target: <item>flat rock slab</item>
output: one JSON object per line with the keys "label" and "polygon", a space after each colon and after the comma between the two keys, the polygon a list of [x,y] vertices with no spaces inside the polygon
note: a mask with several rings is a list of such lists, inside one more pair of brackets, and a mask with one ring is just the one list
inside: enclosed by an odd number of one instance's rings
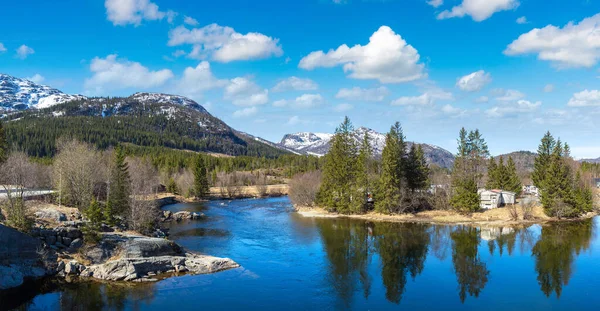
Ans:
{"label": "flat rock slab", "polygon": [[84,277],[90,277],[103,280],[118,281],[135,281],[166,273],[175,272],[194,274],[203,274],[212,273],[239,267],[239,265],[229,258],[220,258],[190,253],[186,253],[185,256],[166,256],[139,258],[123,258],[109,261],[103,264],[88,266],[80,275]]}

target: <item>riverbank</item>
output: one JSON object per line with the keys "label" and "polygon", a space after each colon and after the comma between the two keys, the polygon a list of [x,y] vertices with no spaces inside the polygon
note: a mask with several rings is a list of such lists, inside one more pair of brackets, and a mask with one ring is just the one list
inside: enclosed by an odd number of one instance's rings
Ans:
{"label": "riverbank", "polygon": [[[211,187],[210,190],[208,200],[224,200],[225,199],[230,200],[250,198],[261,198],[286,196],[289,192],[289,186],[286,184],[275,184],[277,185],[257,186],[218,187]],[[205,202],[206,200],[198,200],[192,197],[186,197],[181,195],[170,193],[159,193],[150,197],[151,200],[154,200],[159,208],[168,205],[180,203],[192,203]]]}
{"label": "riverbank", "polygon": [[[85,221],[78,209],[37,201],[27,201],[28,213],[33,222],[32,229],[25,234],[0,223],[0,291],[18,287],[27,281],[43,278],[57,279],[74,278],[85,281],[151,282],[170,277],[188,274],[208,274],[239,267],[237,263],[228,258],[220,258],[189,251],[176,243],[165,238],[144,236],[138,233],[104,225],[95,234],[95,239],[85,235]],[[162,222],[173,221],[192,221],[204,217],[202,213],[181,212],[162,216],[156,220]]]}
{"label": "riverbank", "polygon": [[[557,221],[564,221],[569,219],[560,220],[546,215],[541,205],[533,206],[531,219],[523,219],[522,209],[518,206],[518,220],[512,219],[509,209],[505,207],[467,214],[463,214],[449,210],[444,210],[426,211],[413,214],[387,215],[375,212],[370,212],[366,214],[354,215],[346,215],[329,212],[322,208],[316,207],[306,207],[296,206],[295,208],[297,213],[305,217],[320,218],[345,218],[358,219],[372,221],[395,222],[420,223],[460,225],[461,224],[478,225],[501,226],[508,226],[526,224],[539,224]],[[578,219],[586,219],[594,217],[598,213],[589,213]]]}

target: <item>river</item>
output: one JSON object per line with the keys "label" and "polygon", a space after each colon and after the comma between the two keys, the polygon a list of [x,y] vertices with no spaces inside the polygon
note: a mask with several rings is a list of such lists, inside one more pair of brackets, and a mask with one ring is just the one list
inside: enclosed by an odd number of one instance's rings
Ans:
{"label": "river", "polygon": [[216,256],[232,258],[243,267],[210,275],[185,276],[170,278],[151,284],[120,286],[89,283],[30,285],[16,295],[11,305],[19,304],[21,310],[323,310],[517,310],[597,310],[600,306],[600,240],[596,235],[599,219],[542,226],[535,225],[522,228],[475,228],[467,226],[448,226],[371,222],[358,220],[305,218],[295,213],[286,197],[278,198],[210,202],[201,204],[178,204],[164,207],[172,211],[201,211],[207,215],[206,219],[175,224],[170,228],[171,239],[191,250]]}

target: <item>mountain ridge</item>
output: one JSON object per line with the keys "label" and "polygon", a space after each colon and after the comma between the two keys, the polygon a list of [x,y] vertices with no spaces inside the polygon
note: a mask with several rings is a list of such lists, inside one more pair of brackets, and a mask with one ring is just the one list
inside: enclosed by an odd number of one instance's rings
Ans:
{"label": "mountain ridge", "polygon": [[[305,154],[320,156],[325,155],[329,150],[331,140],[334,134],[327,133],[299,132],[298,133],[288,134],[284,135],[279,145],[299,152]],[[445,168],[452,168],[454,161],[454,155],[450,152],[438,146],[421,143],[415,143],[422,146],[427,162]],[[364,127],[359,127],[354,132],[354,136],[358,143],[361,141],[365,133],[369,133],[370,143],[375,157],[380,157],[385,146],[385,134],[379,133],[371,129]],[[407,141],[407,150],[410,150],[414,142]]]}

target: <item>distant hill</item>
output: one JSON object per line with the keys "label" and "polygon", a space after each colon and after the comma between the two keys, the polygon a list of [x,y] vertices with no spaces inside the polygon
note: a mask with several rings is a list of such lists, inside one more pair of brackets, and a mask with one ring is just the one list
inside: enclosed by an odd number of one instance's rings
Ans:
{"label": "distant hill", "polygon": [[600,163],[600,158],[596,158],[598,159],[582,159],[578,161],[580,162],[596,163]]}
{"label": "distant hill", "polygon": [[523,172],[533,172],[534,168],[534,161],[538,154],[528,151],[518,151],[496,156],[495,159],[498,160],[502,158],[505,164],[510,156],[513,160],[514,161],[518,171]]}
{"label": "distant hill", "polygon": [[[320,156],[325,155],[329,150],[331,140],[334,134],[325,133],[299,132],[301,133],[288,134],[283,137],[279,145],[290,150],[294,150],[299,153]],[[443,168],[452,168],[454,161],[454,155],[450,152],[438,146],[428,144],[416,143],[421,146],[428,163],[436,165]],[[373,148],[373,152],[376,157],[380,157],[385,146],[385,134],[379,133],[371,129],[363,127],[358,127],[354,133],[355,138],[359,143],[364,136],[365,132],[370,136],[370,144]],[[412,147],[413,142],[407,142],[407,151]]]}

